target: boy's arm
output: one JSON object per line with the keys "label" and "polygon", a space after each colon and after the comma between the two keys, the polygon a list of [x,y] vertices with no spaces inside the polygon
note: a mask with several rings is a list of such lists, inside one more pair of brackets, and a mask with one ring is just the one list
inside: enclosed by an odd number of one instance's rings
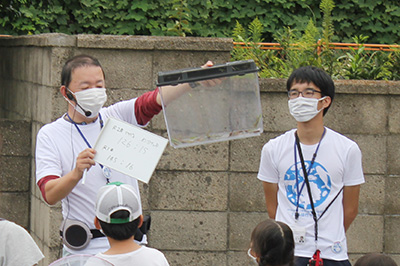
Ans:
{"label": "boy's arm", "polygon": [[356,217],[358,213],[360,187],[360,186],[361,185],[357,185],[353,186],[345,186],[343,190],[343,203],[344,219],[344,223],[345,233],[349,227]]}
{"label": "boy's arm", "polygon": [[267,209],[268,214],[271,219],[275,219],[277,207],[278,205],[277,197],[278,189],[278,184],[276,183],[263,182],[263,186],[264,190],[266,203]]}

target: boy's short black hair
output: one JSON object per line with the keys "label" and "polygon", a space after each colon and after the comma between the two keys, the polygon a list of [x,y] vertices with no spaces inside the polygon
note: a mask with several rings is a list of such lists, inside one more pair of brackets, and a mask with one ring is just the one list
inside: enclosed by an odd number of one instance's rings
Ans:
{"label": "boy's short black hair", "polygon": [[[305,66],[297,69],[293,71],[289,78],[288,78],[286,86],[288,92],[294,83],[314,83],[321,91],[322,97],[327,96],[331,97],[332,104],[335,94],[335,86],[333,81],[329,74],[328,74],[323,70],[319,68],[312,66]],[[329,106],[323,110],[324,116],[328,110],[331,107]]]}
{"label": "boy's short black hair", "polygon": [[99,61],[95,58],[91,56],[81,54],[83,55],[78,55],[68,60],[64,65],[61,74],[61,85],[68,87],[71,81],[71,75],[73,71],[77,68],[87,66],[97,66],[101,68],[103,73],[103,77],[105,78],[104,70],[103,69]]}
{"label": "boy's short black hair", "polygon": [[[134,236],[138,228],[140,220],[140,215],[139,217],[132,221],[127,223],[117,224],[110,224],[99,220],[100,225],[105,235],[113,239],[118,240],[125,240],[130,238],[130,237]],[[129,218],[129,212],[125,210],[121,210],[114,212],[111,216],[111,218]]]}

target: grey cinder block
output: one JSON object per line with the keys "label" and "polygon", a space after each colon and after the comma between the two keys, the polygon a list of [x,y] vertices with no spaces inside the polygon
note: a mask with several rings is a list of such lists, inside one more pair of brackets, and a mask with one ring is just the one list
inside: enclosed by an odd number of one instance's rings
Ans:
{"label": "grey cinder block", "polygon": [[385,229],[384,235],[385,247],[384,252],[389,254],[393,254],[394,253],[399,254],[400,252],[400,228],[399,226],[400,222],[400,218],[397,214],[396,216],[385,216],[385,225],[384,229]]}
{"label": "grey cinder block", "polygon": [[348,245],[348,253],[360,253],[379,252],[383,252],[383,246],[384,220],[381,215],[358,215],[346,233]]}
{"label": "grey cinder block", "polygon": [[239,250],[247,250],[249,248],[250,242],[251,233],[256,225],[260,222],[264,220],[268,219],[268,214],[259,212],[233,212],[229,214],[229,249],[238,251]]}
{"label": "grey cinder block", "polygon": [[149,245],[156,248],[164,250],[195,251],[225,251],[227,247],[226,238],[227,240],[227,214],[224,212],[198,212],[176,211],[151,211],[152,221],[152,227],[149,236]]}
{"label": "grey cinder block", "polygon": [[228,199],[228,174],[223,172],[182,172],[158,171],[152,179],[149,186],[150,192],[150,203],[151,209],[162,210],[182,210],[205,211],[226,211]]}

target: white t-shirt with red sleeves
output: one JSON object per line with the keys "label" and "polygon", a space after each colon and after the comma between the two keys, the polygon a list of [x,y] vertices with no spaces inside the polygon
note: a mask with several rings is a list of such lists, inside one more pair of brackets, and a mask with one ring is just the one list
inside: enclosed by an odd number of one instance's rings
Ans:
{"label": "white t-shirt with red sleeves", "polygon": [[[39,131],[37,136],[36,153],[36,182],[47,176],[56,176],[61,177],[65,175],[75,168],[77,155],[88,147],[83,138],[75,127],[75,125],[68,121],[63,116],[55,121],[42,127]],[[98,189],[106,184],[106,179],[99,164],[94,165],[87,172],[85,184],[80,181],[68,196],[62,200],[62,213],[64,219],[78,220],[85,223],[91,229],[95,229],[94,221],[95,215],[95,202]],[[136,99],[123,101],[99,110],[104,124],[110,116],[125,121],[134,125],[138,125],[134,113],[135,103]],[[84,250],[72,250],[65,246],[64,247],[67,251],[73,254],[95,254],[102,252],[110,248],[106,237],[100,237],[91,240],[89,245]],[[101,130],[101,122],[99,118],[94,122],[86,125],[77,125],[82,133],[91,146],[93,147]],[[137,180],[111,169],[110,183],[117,181],[132,185],[136,189],[140,199],[139,189]]]}
{"label": "white t-shirt with red sleeves", "polygon": [[[338,194],[342,187],[358,185],[364,183],[361,151],[355,142],[326,127],[326,132],[320,144],[315,161],[312,166],[308,175],[314,204],[318,218],[337,195],[336,199],[318,222],[318,237],[317,248],[321,250],[321,257],[334,260],[348,260],[346,238],[343,219],[343,192]],[[295,256],[312,257],[316,249],[315,243],[314,224],[309,197],[305,184],[299,154],[295,145],[295,128],[269,141],[263,146],[258,176],[258,180],[278,184],[278,205],[275,220],[285,222],[296,232],[305,230],[305,238],[295,242]],[[309,170],[310,163],[318,145],[301,145],[302,152],[307,170]],[[298,208],[299,218],[295,219],[297,204]],[[297,160],[295,164],[295,151]]]}

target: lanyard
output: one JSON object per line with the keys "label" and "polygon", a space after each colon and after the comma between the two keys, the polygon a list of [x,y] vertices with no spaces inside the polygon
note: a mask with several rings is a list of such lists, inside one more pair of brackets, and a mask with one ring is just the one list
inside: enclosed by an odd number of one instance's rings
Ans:
{"label": "lanyard", "polygon": [[[68,113],[66,113],[67,116],[71,123],[73,123],[75,127],[89,148],[93,148],[92,147],[86,138],[83,133],[78,126],[77,123],[72,120]],[[100,129],[104,128],[103,127],[103,122],[100,112],[99,115]],[[110,183],[109,177],[107,177],[105,176],[108,185],[109,181]],[[105,170],[102,164],[99,164],[103,171]]]}
{"label": "lanyard", "polygon": [[[306,183],[307,182],[304,182],[299,191],[299,180],[298,176],[297,159],[297,151],[296,153],[297,144],[300,143],[298,136],[296,131],[295,136],[296,138],[294,146],[294,150],[295,170],[296,179],[297,197],[297,202],[296,206],[295,219],[297,220],[299,216],[298,210],[299,206],[300,195],[302,192]],[[308,176],[316,158],[321,142],[326,132],[326,131],[325,127],[323,133],[314,153],[308,169],[307,172],[307,178]],[[302,154],[300,146],[299,149],[300,158],[302,158]],[[305,169],[304,165],[303,167],[302,165],[303,169]]]}
{"label": "lanyard", "polygon": [[[324,132],[318,145],[313,157],[310,167],[307,173],[305,166],[303,155],[301,148],[299,139],[296,131],[295,135],[296,141],[295,143],[299,151],[299,154],[305,181],[304,183],[306,184],[308,192],[310,203],[312,210],[313,219],[315,224],[314,226],[315,240],[317,243],[318,237],[318,222],[328,209],[333,203],[337,198],[344,188],[342,187],[337,194],[321,214],[319,218],[317,218],[317,217],[312,196],[311,189],[308,177],[308,173],[310,172],[311,167],[315,160],[316,155],[320,144],[325,134],[325,129],[324,127]],[[297,168],[296,169],[296,181],[298,185],[298,183]],[[298,219],[298,211],[296,208],[296,211],[295,218]],[[300,202],[297,202],[297,208],[299,204],[299,203]],[[298,195],[298,200],[299,201],[299,196],[301,195]],[[295,164],[297,165],[297,163],[295,160]]]}

